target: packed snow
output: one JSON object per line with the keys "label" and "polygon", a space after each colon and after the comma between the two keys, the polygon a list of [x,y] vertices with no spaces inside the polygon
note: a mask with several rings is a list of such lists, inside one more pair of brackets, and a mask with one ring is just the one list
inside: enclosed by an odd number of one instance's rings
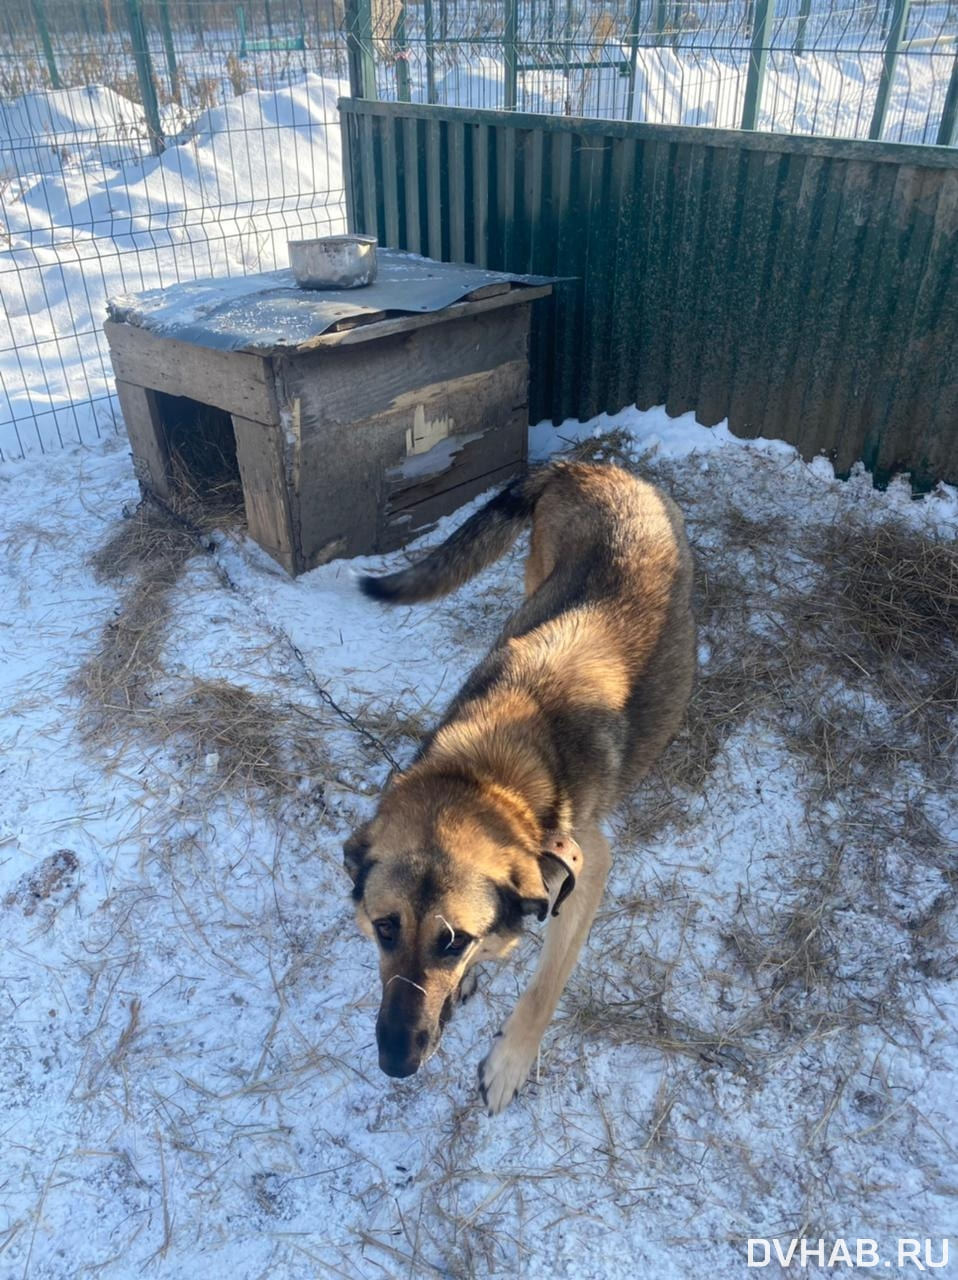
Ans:
{"label": "packed snow", "polygon": [[[401,563],[405,554],[329,564],[292,581],[241,533],[225,531],[191,546],[168,576],[131,550],[138,494],[125,442],[0,466],[5,532],[0,713],[0,994],[8,1011],[0,1026],[0,1272],[33,1280],[228,1277],[557,1276],[574,1280],[745,1275],[748,1239],[871,1240],[894,1261],[899,1238],[930,1237],[935,1261],[954,1222],[956,1077],[954,776],[902,757],[891,773],[856,783],[862,808],[849,812],[800,726],[807,690],[728,725],[701,777],[666,781],[710,722],[697,715],[663,766],[610,825],[616,861],[604,905],[527,1088],[501,1118],[488,1119],[475,1093],[475,1069],[533,965],[539,930],[451,1021],[438,1055],[408,1082],[378,1073],[373,1029],[378,996],[374,948],[354,927],[340,843],[373,805],[393,759],[403,763],[521,596],[521,548],[450,599],[393,612],[360,596],[355,574]],[[806,466],[791,448],[632,409],[612,418],[532,431],[532,454],[616,439],[640,471],[670,488],[685,510],[702,577],[700,657],[704,693],[733,665],[792,642],[776,628],[782,599],[827,597],[832,589],[806,548],[834,531],[889,523],[941,540],[958,532],[958,494],[944,486],[917,502],[904,482],[877,493],[864,473],[839,483],[823,459]],[[908,727],[852,664],[845,675],[824,669],[814,703],[836,734],[847,719],[895,753],[909,741]],[[213,687],[254,710],[270,769],[241,777],[199,695]],[[96,707],[91,672],[137,608],[156,608],[118,685],[132,700]],[[818,951],[790,932],[802,909],[817,912]],[[780,981],[789,939],[810,972]],[[443,521],[425,543],[449,533],[465,512]]]}

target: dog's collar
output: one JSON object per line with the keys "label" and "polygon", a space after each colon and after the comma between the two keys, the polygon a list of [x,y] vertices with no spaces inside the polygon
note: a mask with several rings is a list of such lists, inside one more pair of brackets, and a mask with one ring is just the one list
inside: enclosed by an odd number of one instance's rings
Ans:
{"label": "dog's collar", "polygon": [[[575,887],[577,877],[581,872],[583,865],[583,854],[580,846],[572,836],[557,830],[550,830],[543,833],[540,849],[540,856],[558,864],[557,871],[561,877],[554,897],[551,902],[551,916],[558,916],[560,907]],[[555,877],[548,877],[547,883]]]}

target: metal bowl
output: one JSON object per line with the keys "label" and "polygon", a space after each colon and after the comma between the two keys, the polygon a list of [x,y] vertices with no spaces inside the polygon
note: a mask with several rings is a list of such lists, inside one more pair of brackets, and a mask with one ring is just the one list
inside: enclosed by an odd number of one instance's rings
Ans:
{"label": "metal bowl", "polygon": [[370,284],[375,279],[377,266],[376,246],[378,242],[375,237],[362,235],[343,235],[288,242],[290,266],[299,287],[310,289],[350,289]]}

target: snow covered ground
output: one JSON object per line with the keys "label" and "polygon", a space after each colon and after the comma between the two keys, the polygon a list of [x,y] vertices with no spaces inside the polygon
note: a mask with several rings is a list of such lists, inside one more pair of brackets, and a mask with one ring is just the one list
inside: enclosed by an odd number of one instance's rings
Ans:
{"label": "snow covered ground", "polygon": [[[15,165],[2,172],[5,154],[0,136],[0,457],[16,457],[113,432],[112,372],[101,331],[108,297],[204,276],[245,274],[287,265],[287,240],[346,229],[337,100],[347,89],[345,82],[312,75],[290,86],[245,94],[202,114],[180,141],[161,155],[123,166],[104,162],[129,120],[115,104],[127,101],[109,90],[69,91],[46,95],[46,142],[36,150],[36,173],[24,166],[23,138],[19,138]],[[8,108],[8,125],[25,128],[40,112],[34,94],[15,121]]]}
{"label": "snow covered ground", "polygon": [[[539,931],[452,1021],[437,1056],[413,1079],[396,1083],[377,1071],[373,1026],[378,997],[373,950],[353,927],[340,841],[372,806],[392,759],[405,760],[520,597],[520,549],[449,600],[392,612],[359,596],[353,575],[403,560],[337,561],[293,581],[235,531],[200,540],[141,521],[128,449],[120,438],[0,467],[5,532],[0,656],[0,1275],[30,1280],[224,1278],[551,1276],[601,1280],[746,1276],[747,1239],[874,1240],[896,1275],[898,1238],[930,1238],[933,1262],[951,1231],[948,1276],[958,1275],[955,1232],[958,897],[954,695],[945,689],[952,636],[919,632],[910,649],[869,651],[869,617],[850,608],[862,556],[878,534],[946,555],[958,528],[958,494],[945,488],[914,502],[905,483],[877,493],[863,474],[838,483],[823,459],[806,466],[790,448],[633,410],[592,424],[534,429],[535,452],[599,432],[595,452],[624,458],[671,490],[685,510],[699,565],[700,681],[686,730],[611,829],[616,861],[604,907],[543,1048],[538,1074],[502,1118],[488,1120],[474,1092],[475,1068],[532,965]],[[813,1263],[794,1275],[836,1274]]]}
{"label": "snow covered ground", "polygon": [[[762,130],[841,137],[868,137],[884,57],[879,52],[808,52],[798,57],[784,48],[770,53],[757,128]],[[648,123],[740,128],[742,118],[749,58],[746,48],[715,54],[706,49],[662,47],[638,49],[631,118]],[[530,69],[519,74],[517,90],[519,110],[607,119],[629,119],[629,77],[613,65],[571,71]],[[901,59],[893,82],[883,136],[885,141],[935,142],[954,54],[947,43],[940,52],[916,53]],[[504,66],[500,59],[448,48],[438,54],[437,101],[450,105],[499,109],[505,105]],[[379,68],[379,87],[382,97],[395,97],[395,72],[389,65]],[[427,101],[423,67],[413,61],[412,100]],[[604,51],[604,61],[628,66],[629,48],[616,46]],[[586,62],[599,55],[586,48],[578,55]]]}

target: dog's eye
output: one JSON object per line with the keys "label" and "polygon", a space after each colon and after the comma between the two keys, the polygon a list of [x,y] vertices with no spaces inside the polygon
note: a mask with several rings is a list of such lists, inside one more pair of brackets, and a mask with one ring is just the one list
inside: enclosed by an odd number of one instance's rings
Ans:
{"label": "dog's eye", "polygon": [[374,928],[378,938],[384,947],[389,947],[395,944],[398,938],[399,930],[399,921],[391,917],[374,921]]}
{"label": "dog's eye", "polygon": [[471,936],[457,931],[452,937],[447,937],[444,943],[440,944],[442,954],[446,956],[457,956],[461,955],[472,940]]}

